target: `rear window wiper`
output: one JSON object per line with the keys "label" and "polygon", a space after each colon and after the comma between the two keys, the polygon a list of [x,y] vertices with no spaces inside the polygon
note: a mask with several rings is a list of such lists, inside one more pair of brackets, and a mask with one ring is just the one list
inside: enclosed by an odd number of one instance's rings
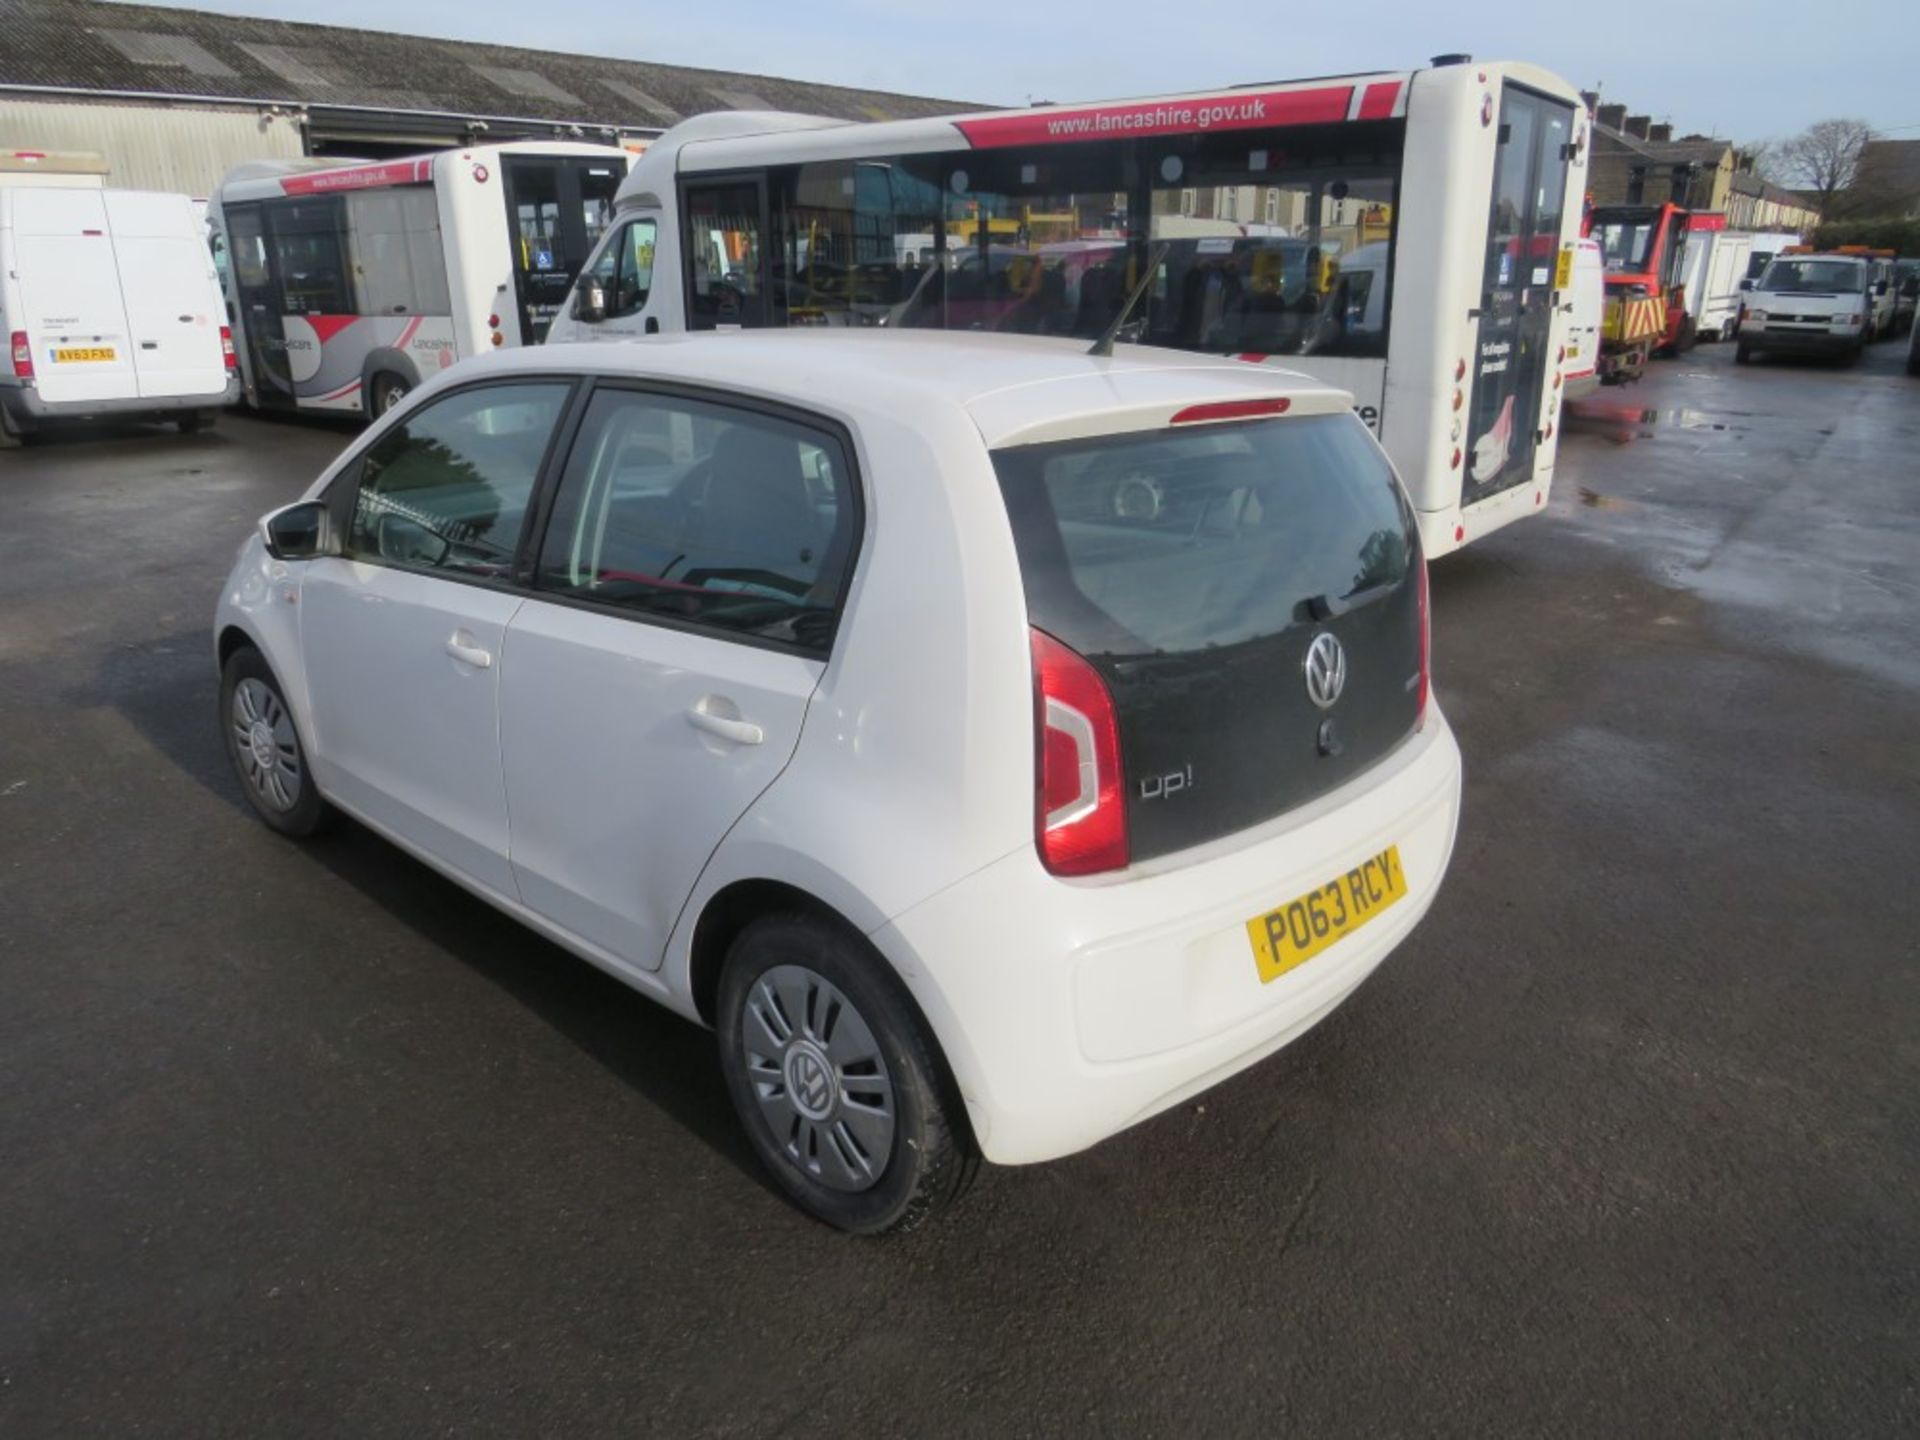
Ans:
{"label": "rear window wiper", "polygon": [[1316,621],[1324,621],[1350,614],[1386,597],[1402,583],[1403,578],[1355,591],[1338,598],[1323,594],[1309,598],[1305,603],[1309,612]]}

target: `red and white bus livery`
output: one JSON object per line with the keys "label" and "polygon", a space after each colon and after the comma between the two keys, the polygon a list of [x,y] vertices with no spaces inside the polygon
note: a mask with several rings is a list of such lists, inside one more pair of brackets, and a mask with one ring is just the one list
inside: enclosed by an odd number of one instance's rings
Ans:
{"label": "red and white bus livery", "polygon": [[1427,69],[1273,83],[1224,92],[879,123],[735,111],[692,118],[655,140],[620,190],[615,228],[597,250],[550,338],[578,340],[719,327],[775,325],[932,327],[1098,338],[1145,275],[1149,281],[1120,338],[1286,366],[1349,390],[1414,497],[1428,554],[1441,554],[1545,505],[1553,474],[1588,123],[1576,89],[1534,65],[1445,57]]}
{"label": "red and white bus livery", "polygon": [[572,280],[608,222],[632,156],[623,150],[584,144],[530,142],[476,147],[384,162],[290,161],[248,164],[226,176],[208,209],[238,350],[245,396],[254,406],[376,415],[423,380],[463,356],[497,346],[538,342],[569,293]]}

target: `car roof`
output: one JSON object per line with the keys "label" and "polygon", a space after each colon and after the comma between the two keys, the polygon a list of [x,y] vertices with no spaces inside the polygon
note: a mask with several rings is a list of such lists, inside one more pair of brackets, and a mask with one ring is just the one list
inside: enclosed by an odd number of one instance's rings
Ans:
{"label": "car roof", "polygon": [[707,332],[608,342],[560,343],[499,352],[462,366],[521,372],[564,371],[676,381],[848,414],[884,414],[911,420],[916,405],[965,410],[990,447],[1164,426],[1171,414],[1196,404],[1284,397],[1292,414],[1349,411],[1352,395],[1297,372],[1234,358],[1119,344],[1110,356],[1092,356],[1087,341],[958,332],[846,329]]}

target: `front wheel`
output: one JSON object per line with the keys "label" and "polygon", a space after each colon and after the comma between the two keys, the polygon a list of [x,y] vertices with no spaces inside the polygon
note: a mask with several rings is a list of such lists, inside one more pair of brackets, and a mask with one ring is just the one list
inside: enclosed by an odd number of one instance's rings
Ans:
{"label": "front wheel", "polygon": [[733,942],[720,981],[717,1012],[721,1063],[730,1094],[756,1154],[783,1191],[807,1212],[843,1230],[865,1235],[913,1228],[963,1193],[978,1166],[933,1039],[900,983],[860,938],[820,917],[798,913],[755,920]]}
{"label": "front wheel", "polygon": [[1747,365],[1752,362],[1753,352],[1752,347],[1743,342],[1736,345],[1735,356],[1735,364]]}
{"label": "front wheel", "polygon": [[279,832],[298,839],[311,835],[323,824],[329,812],[311,777],[304,748],[277,680],[259,651],[244,645],[230,656],[222,671],[220,718],[226,749],[242,788],[259,818]]}

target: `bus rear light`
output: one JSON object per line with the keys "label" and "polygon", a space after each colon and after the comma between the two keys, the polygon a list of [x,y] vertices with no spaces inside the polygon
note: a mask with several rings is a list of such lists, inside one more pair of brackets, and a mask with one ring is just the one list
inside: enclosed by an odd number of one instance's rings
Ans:
{"label": "bus rear light", "polygon": [[1553,388],[1558,389],[1562,382],[1562,377],[1560,372],[1556,371],[1553,378]]}
{"label": "bus rear light", "polygon": [[490,172],[484,164],[475,164],[472,168],[472,177],[478,183],[486,183],[490,177]]}
{"label": "bus rear light", "polygon": [[1054,875],[1079,876],[1125,868],[1130,856],[1116,712],[1109,691],[1097,671],[1084,657],[1037,627],[1030,631],[1035,694],[1036,760],[1036,848],[1046,869]]}
{"label": "bus rear light", "polygon": [[1454,533],[1454,539],[1456,544],[1463,543],[1466,537],[1466,532],[1463,524],[1457,524]]}
{"label": "bus rear light", "polygon": [[1290,406],[1290,400],[1284,397],[1206,403],[1187,407],[1175,413],[1169,423],[1175,425],[1257,417],[1284,414]]}
{"label": "bus rear light", "polygon": [[1555,364],[1558,365],[1563,364],[1566,356],[1566,347],[1562,344],[1557,351]]}
{"label": "bus rear light", "polygon": [[1452,452],[1450,463],[1450,469],[1458,469],[1462,463],[1463,457],[1463,452],[1457,445]]}
{"label": "bus rear light", "polygon": [[1464,403],[1464,394],[1462,390],[1456,389],[1453,394],[1452,407],[1456,412],[1462,408]]}
{"label": "bus rear light", "polygon": [[487,319],[487,324],[490,330],[499,330],[501,323],[501,317],[497,314],[490,314]]}
{"label": "bus rear light", "polygon": [[11,359],[14,376],[19,379],[29,380],[34,378],[34,367],[31,344],[25,331],[16,331],[11,333]]}
{"label": "bus rear light", "polygon": [[1454,376],[1454,380],[1457,385],[1465,378],[1467,367],[1465,359],[1458,359],[1456,365]]}
{"label": "bus rear light", "polygon": [[228,325],[221,325],[219,331],[224,367],[229,370],[237,370],[237,356],[233,341],[231,329]]}

